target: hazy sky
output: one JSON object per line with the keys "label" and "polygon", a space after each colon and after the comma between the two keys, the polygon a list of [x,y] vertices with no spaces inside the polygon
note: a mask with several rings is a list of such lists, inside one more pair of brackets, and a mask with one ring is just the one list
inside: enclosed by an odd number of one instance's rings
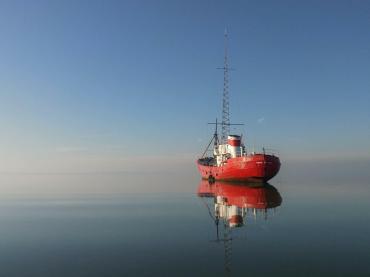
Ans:
{"label": "hazy sky", "polygon": [[248,148],[265,146],[279,150],[282,160],[317,159],[370,158],[370,34],[370,1],[159,1],[31,1],[1,0],[0,7],[0,172],[80,172],[138,170],[154,164],[162,166],[195,160],[207,144],[213,130],[205,123],[221,117],[222,71],[215,69],[223,65],[223,33],[226,25],[230,39],[230,64],[235,69],[230,76],[231,121],[246,123],[245,128],[235,130],[244,134]]}

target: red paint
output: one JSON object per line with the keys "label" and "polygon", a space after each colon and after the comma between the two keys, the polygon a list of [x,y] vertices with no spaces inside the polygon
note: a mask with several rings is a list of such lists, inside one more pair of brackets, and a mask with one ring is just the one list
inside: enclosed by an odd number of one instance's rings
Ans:
{"label": "red paint", "polygon": [[241,143],[240,139],[236,140],[238,139],[228,139],[228,144],[232,146],[240,146],[241,144]]}
{"label": "red paint", "polygon": [[241,208],[248,208],[265,209],[274,208],[280,206],[282,202],[282,199],[280,194],[276,188],[270,185],[266,184],[262,186],[256,187],[248,186],[248,183],[236,184],[217,181],[213,184],[211,184],[206,180],[202,180],[199,185],[198,190],[198,195],[202,197],[215,197],[220,196],[226,199],[228,205],[232,205],[237,206]]}
{"label": "red paint", "polygon": [[222,166],[211,166],[203,165],[197,162],[198,169],[203,179],[207,179],[212,176],[215,180],[236,181],[259,181],[266,182],[275,176],[278,172],[280,168],[280,161],[278,157],[272,155],[258,154],[241,157],[231,158],[226,161]]}
{"label": "red paint", "polygon": [[243,217],[240,215],[233,215],[229,220],[230,223],[233,224],[239,224],[243,223]]}

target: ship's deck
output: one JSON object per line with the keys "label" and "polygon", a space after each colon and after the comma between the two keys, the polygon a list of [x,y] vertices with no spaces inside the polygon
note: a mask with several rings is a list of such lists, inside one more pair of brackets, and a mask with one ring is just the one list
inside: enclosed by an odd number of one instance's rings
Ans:
{"label": "ship's deck", "polygon": [[206,157],[204,158],[198,159],[198,163],[205,166],[216,166],[217,164],[217,162],[215,158],[211,157]]}

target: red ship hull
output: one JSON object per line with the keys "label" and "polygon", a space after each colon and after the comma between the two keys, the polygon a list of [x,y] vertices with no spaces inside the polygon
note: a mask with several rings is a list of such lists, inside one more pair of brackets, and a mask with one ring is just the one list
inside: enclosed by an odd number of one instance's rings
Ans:
{"label": "red ship hull", "polygon": [[202,163],[201,158],[197,162],[198,169],[203,179],[215,180],[234,181],[255,181],[266,182],[275,176],[279,172],[280,166],[280,162],[279,158],[273,155],[259,154],[253,154],[255,155],[250,155],[228,159],[224,164],[220,166],[214,165],[209,165]]}

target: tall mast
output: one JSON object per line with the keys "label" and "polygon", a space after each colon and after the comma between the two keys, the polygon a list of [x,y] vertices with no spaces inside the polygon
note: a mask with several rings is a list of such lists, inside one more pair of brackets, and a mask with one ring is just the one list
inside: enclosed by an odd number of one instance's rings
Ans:
{"label": "tall mast", "polygon": [[221,137],[222,143],[226,143],[228,134],[230,133],[230,128],[229,107],[229,83],[228,74],[229,70],[228,59],[228,36],[227,29],[225,29],[224,38],[225,47],[224,60],[224,68],[223,66],[224,74],[224,81],[223,92],[222,113],[222,133],[221,131],[222,136]]}

